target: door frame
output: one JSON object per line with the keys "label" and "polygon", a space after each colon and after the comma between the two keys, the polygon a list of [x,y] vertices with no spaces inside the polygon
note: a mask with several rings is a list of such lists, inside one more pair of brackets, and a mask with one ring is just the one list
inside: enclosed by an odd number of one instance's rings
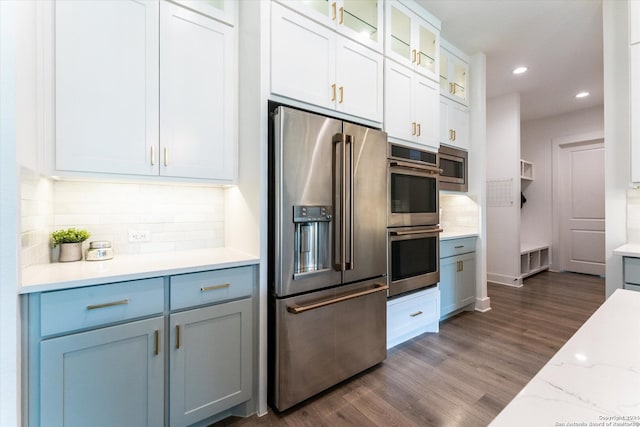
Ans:
{"label": "door frame", "polygon": [[595,131],[586,133],[572,135],[556,138],[552,138],[552,218],[552,261],[550,266],[552,271],[562,271],[561,257],[563,252],[561,248],[562,244],[562,240],[560,237],[562,221],[560,178],[560,166],[562,149],[567,146],[571,145],[586,144],[592,144],[602,140],[604,145],[604,131]]}

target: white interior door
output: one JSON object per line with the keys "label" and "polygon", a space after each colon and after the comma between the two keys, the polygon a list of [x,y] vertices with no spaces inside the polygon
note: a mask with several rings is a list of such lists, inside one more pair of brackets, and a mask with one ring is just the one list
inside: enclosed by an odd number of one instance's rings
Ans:
{"label": "white interior door", "polygon": [[605,275],[605,218],[604,175],[604,147],[602,142],[589,142],[562,146],[560,158],[560,186],[561,228],[560,232],[561,270],[598,275]]}

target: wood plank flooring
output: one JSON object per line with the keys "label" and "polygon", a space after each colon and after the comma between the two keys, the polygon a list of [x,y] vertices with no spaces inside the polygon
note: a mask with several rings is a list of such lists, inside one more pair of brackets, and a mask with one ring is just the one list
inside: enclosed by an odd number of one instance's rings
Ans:
{"label": "wood plank flooring", "polygon": [[425,334],[389,350],[385,362],[282,414],[271,412],[262,417],[237,418],[231,417],[216,423],[215,427],[234,426],[486,426],[526,384],[604,301],[604,280],[597,277],[568,273],[544,272],[526,279],[522,289],[490,284],[488,289],[492,310],[486,313],[464,312],[440,323],[440,334]]}

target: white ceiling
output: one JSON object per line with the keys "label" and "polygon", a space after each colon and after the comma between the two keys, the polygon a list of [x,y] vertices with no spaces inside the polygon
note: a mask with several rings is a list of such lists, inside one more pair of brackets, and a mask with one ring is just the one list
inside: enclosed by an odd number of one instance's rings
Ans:
{"label": "white ceiling", "polygon": [[[427,10],[442,21],[441,36],[463,51],[471,55],[480,52],[486,53],[487,67],[487,98],[518,92],[521,96],[521,120],[529,120],[578,110],[603,104],[602,0],[416,0]],[[511,71],[518,65],[527,65],[528,71],[521,75],[513,75]],[[589,97],[576,99],[575,94],[581,91],[591,92]]]}

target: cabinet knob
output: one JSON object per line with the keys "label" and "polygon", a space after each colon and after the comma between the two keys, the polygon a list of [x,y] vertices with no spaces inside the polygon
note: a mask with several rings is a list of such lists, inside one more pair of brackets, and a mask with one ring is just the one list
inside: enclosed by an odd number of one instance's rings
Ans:
{"label": "cabinet knob", "polygon": [[333,2],[331,6],[332,8],[332,20],[336,20],[336,2]]}
{"label": "cabinet knob", "polygon": [[[344,7],[340,7],[339,12],[340,10],[340,18],[339,23],[341,26],[344,22]],[[335,3],[334,4],[335,6]]]}
{"label": "cabinet knob", "polygon": [[416,135],[416,122],[412,122],[412,135]]}
{"label": "cabinet knob", "polygon": [[421,124],[419,123],[417,123],[417,135],[418,137],[421,136]]}
{"label": "cabinet knob", "polygon": [[151,155],[150,153],[151,159],[151,165],[154,166],[155,164],[155,148],[152,144],[151,149]]}
{"label": "cabinet knob", "polygon": [[336,98],[336,85],[335,83],[331,85],[332,91],[332,96],[331,101],[335,102]]}
{"label": "cabinet knob", "polygon": [[340,96],[339,103],[343,103],[344,95],[344,87],[342,86],[340,86],[339,89]]}

